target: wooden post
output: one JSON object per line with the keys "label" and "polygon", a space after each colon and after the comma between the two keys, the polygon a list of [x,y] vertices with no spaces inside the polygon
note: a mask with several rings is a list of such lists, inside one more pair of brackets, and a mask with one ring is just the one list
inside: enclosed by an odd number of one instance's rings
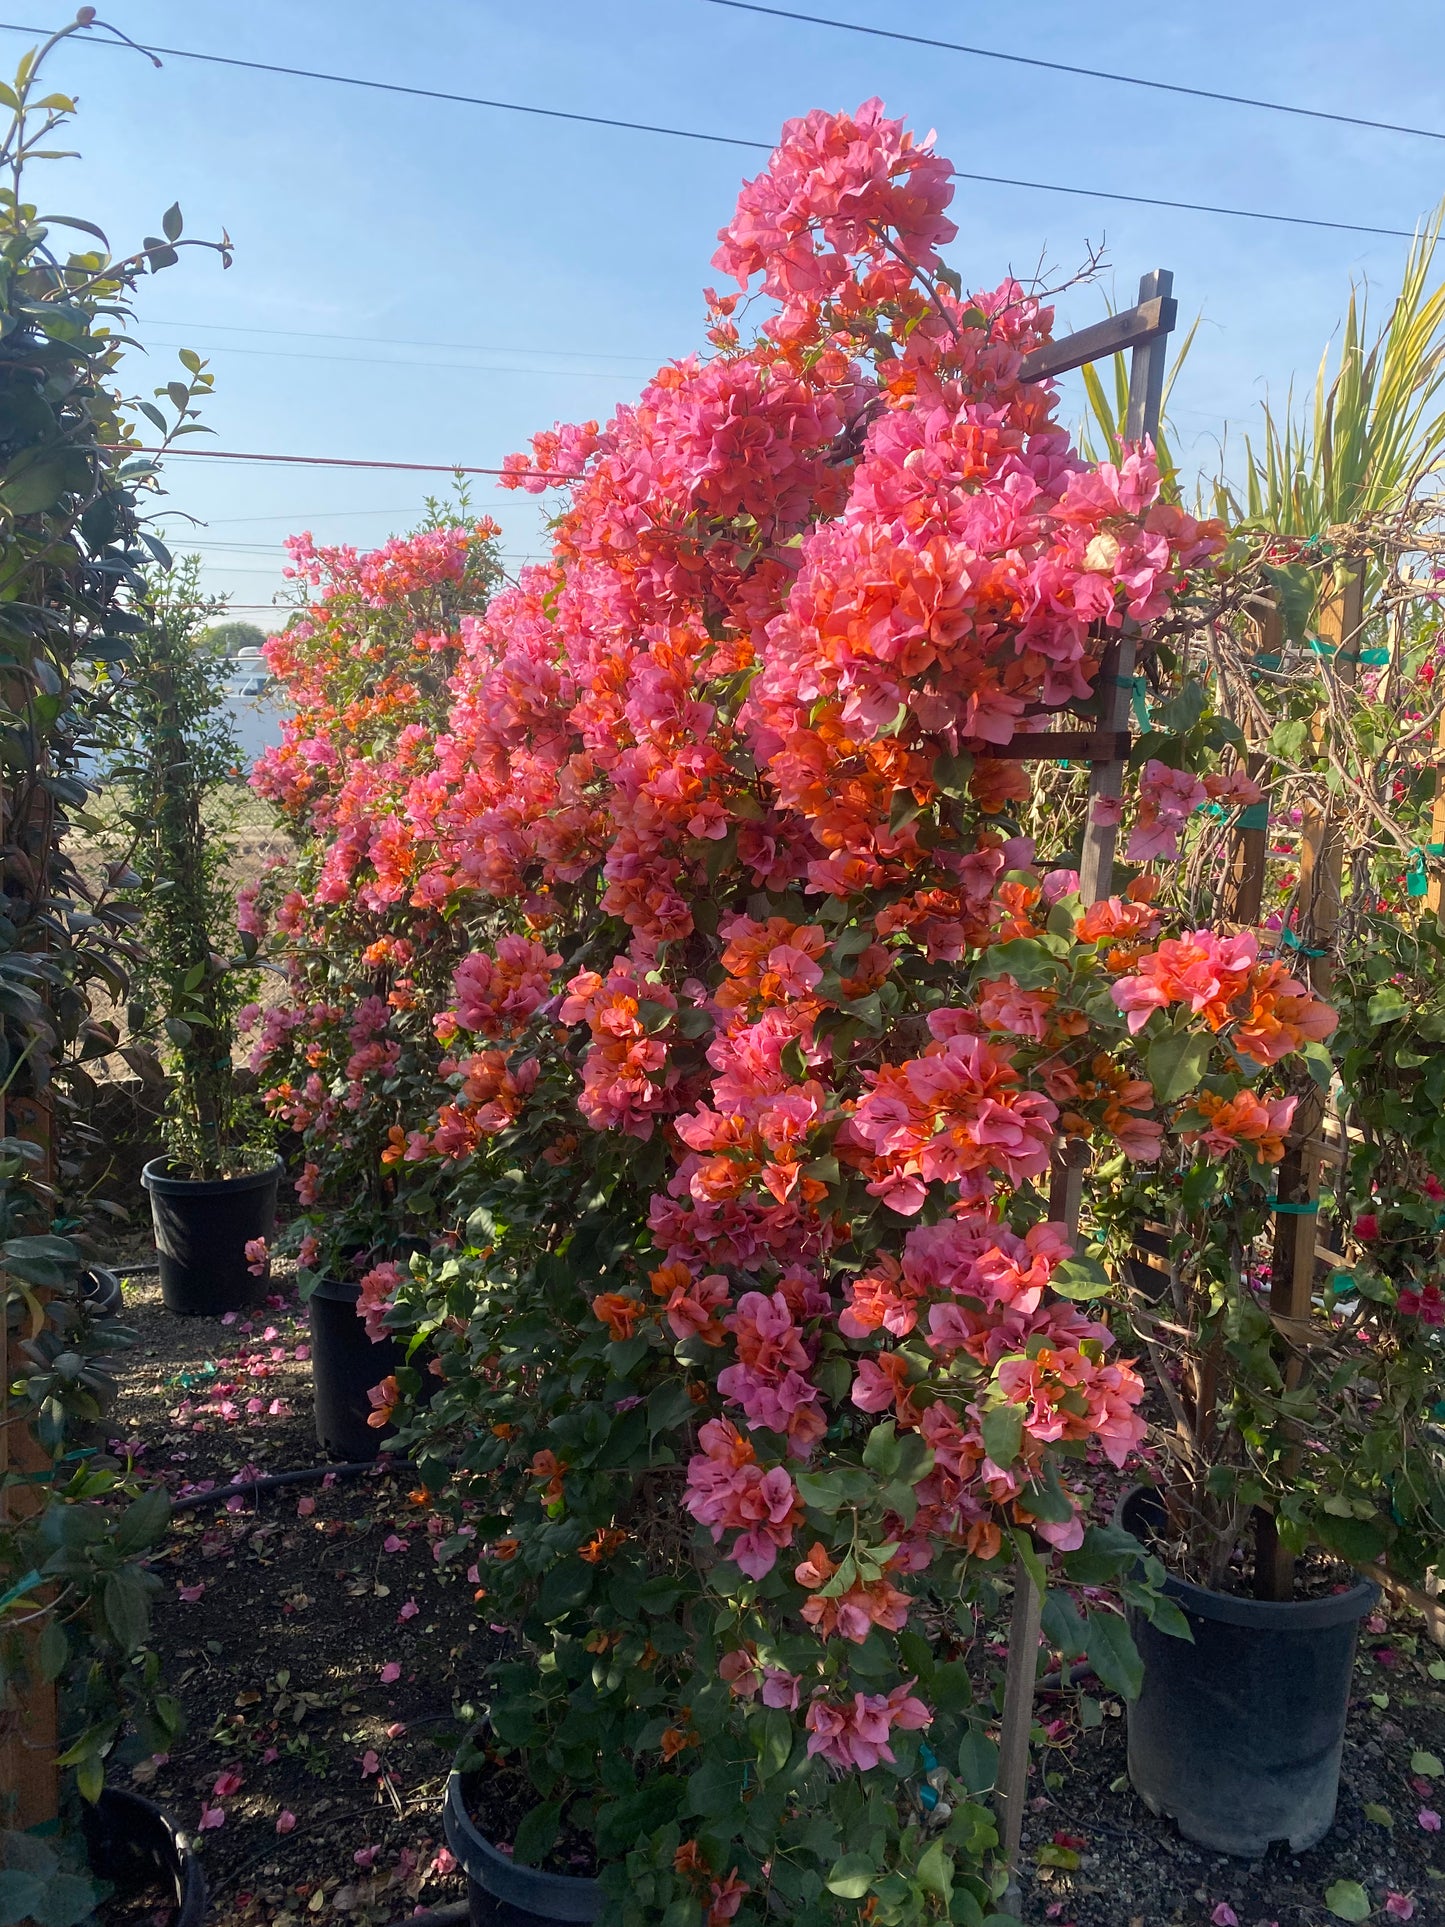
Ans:
{"label": "wooden post", "polygon": [[[1022,1557],[1013,1573],[1014,1598],[1000,1735],[999,1769],[995,1800],[1002,1858],[1010,1878],[1004,1905],[1016,1912],[1020,1896],[1018,1863],[1027,1785],[1042,1599]],[[1086,906],[1110,894],[1117,830],[1092,819],[1096,799],[1119,800],[1128,756],[1119,752],[1127,737],[1137,659],[1138,626],[1127,621],[1101,662],[1098,734],[1114,744],[1106,760],[1093,762],[1080,868],[1080,894]],[[1157,437],[1161,416],[1168,329],[1164,329],[1133,349],[1124,439],[1134,443]],[[1065,1147],[1054,1160],[1050,1211],[1076,1232],[1081,1211],[1084,1159]],[[1171,271],[1157,270],[1140,279],[1139,305],[1159,301],[1161,313],[1173,314]]]}
{"label": "wooden post", "polygon": [[[1285,1156],[1277,1170],[1275,1231],[1270,1299],[1272,1313],[1290,1320],[1307,1320],[1314,1297],[1320,1160],[1317,1145],[1323,1134],[1326,1094],[1312,1081],[1298,1102]],[[1332,972],[1331,951],[1341,912],[1345,849],[1341,819],[1327,806],[1306,806],[1302,835],[1297,924],[1297,968],[1317,996],[1328,997]],[[1339,581],[1320,605],[1318,639],[1334,649],[1322,657],[1322,673],[1349,688],[1356,682],[1363,621],[1364,565],[1359,560],[1354,574]],[[1280,1543],[1271,1514],[1261,1514],[1256,1521],[1256,1594],[1277,1601],[1293,1597],[1294,1559]],[[1285,1367],[1286,1388],[1297,1386],[1303,1366],[1295,1354]],[[1314,722],[1317,739],[1328,727],[1327,712],[1321,707]]]}
{"label": "wooden post", "polygon": [[[1231,921],[1251,928],[1259,923],[1263,905],[1269,834],[1267,801],[1244,810],[1234,832],[1230,872],[1225,894],[1225,913]],[[1277,605],[1272,604],[1260,614],[1260,656],[1277,667],[1283,651],[1283,619]],[[1270,758],[1253,746],[1246,751],[1244,768],[1251,780],[1263,783],[1270,766]]]}
{"label": "wooden post", "polygon": [[[56,1685],[41,1678],[38,1666],[38,1643],[41,1620],[20,1635],[21,1649],[32,1670],[23,1687],[14,1687],[0,1699],[0,1825],[24,1829],[55,1822],[59,1811],[58,1718]],[[0,1520],[20,1521],[36,1513],[45,1503],[46,1489],[41,1481],[53,1462],[31,1433],[22,1411],[13,1407],[8,1387],[24,1368],[21,1357],[12,1353],[11,1313],[0,1272]],[[39,1175],[49,1179],[53,1162],[49,1107],[37,1101],[7,1103],[0,1095],[0,1131],[43,1144],[47,1162]]]}

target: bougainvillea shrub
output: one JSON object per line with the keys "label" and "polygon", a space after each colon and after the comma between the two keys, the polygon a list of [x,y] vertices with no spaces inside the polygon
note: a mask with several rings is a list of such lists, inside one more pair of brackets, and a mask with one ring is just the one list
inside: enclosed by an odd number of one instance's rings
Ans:
{"label": "bougainvillea shrub", "polygon": [[[950,167],[876,104],[794,122],[722,233],[715,265],[744,292],[709,295],[712,352],[673,361],[607,423],[555,428],[508,464],[517,488],[557,492],[552,552],[459,628],[444,727],[402,733],[375,768],[360,736],[319,781],[339,799],[318,888],[376,936],[374,1001],[323,1013],[364,1051],[407,1051],[419,987],[452,958],[445,996],[429,1004],[437,1085],[427,1106],[400,1117],[421,1086],[384,1067],[382,1166],[423,1186],[433,1250],[373,1283],[373,1327],[407,1332],[441,1385],[405,1438],[438,1502],[459,1507],[451,1541],[486,1618],[515,1632],[515,1652],[478,1690],[489,1773],[525,1772],[538,1805],[511,1845],[530,1860],[581,1830],[594,1840],[616,1922],[983,1920],[1002,1880],[989,1872],[992,1690],[973,1610],[1021,1558],[1097,1583],[1133,1568],[1134,1545],[1091,1516],[1080,1470],[1124,1463],[1142,1433],[1139,1375],[1091,1304],[1108,1282],[1049,1204],[1050,1168],[1062,1146],[1147,1163],[1183,1128],[1217,1154],[1284,1129],[1251,1082],[1332,1020],[1251,937],[1167,928],[1152,867],[1100,904],[1080,901],[1084,775],[1061,787],[1043,851],[1020,830],[1034,769],[1017,748],[1094,689],[1111,635],[1171,616],[1221,534],[1161,501],[1150,449],[1088,464],[1058,424],[1052,388],[1019,379],[1053,315],[1017,282],[970,295],[939,252],[953,237]],[[1162,760],[1146,772],[1134,858],[1166,862],[1196,783]],[[1127,1686],[1121,1620],[1105,1606],[1053,1629]],[[348,1129],[335,1071],[300,1089],[308,1129]],[[1153,1564],[1125,1583],[1162,1617]],[[1208,1131],[1185,1105],[1208,1079]]]}
{"label": "bougainvillea shrub", "polygon": [[395,1281],[394,1254],[418,1242],[409,1194],[426,1189],[420,1173],[384,1159],[393,1134],[434,1103],[438,1053],[432,1018],[470,941],[433,899],[412,900],[412,842],[405,797],[446,716],[452,678],[469,628],[498,578],[495,523],[447,518],[368,554],[293,538],[290,571],[307,600],[264,653],[293,710],[280,745],[261,756],[251,782],[275,806],[297,845],[297,856],[239,895],[241,939],[253,953],[263,946],[285,979],[285,992],[245,1011],[252,1065],[274,1118],[299,1136],[302,1274],[367,1276],[380,1265],[386,1289]]}

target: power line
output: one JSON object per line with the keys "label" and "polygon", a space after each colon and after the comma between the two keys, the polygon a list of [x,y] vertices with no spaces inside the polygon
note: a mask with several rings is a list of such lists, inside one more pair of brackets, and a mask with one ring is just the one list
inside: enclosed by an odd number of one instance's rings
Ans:
{"label": "power line", "polygon": [[[510,476],[514,471],[496,467],[466,466],[454,464],[428,464],[368,459],[243,452],[173,446],[163,449],[125,443],[123,453],[162,456],[168,459],[179,457],[204,458],[223,461],[417,472],[456,475]],[[527,469],[527,476],[553,481],[569,481],[577,477]]]}
{"label": "power line", "polygon": [[[187,49],[148,45],[142,51],[244,70],[324,82],[375,91],[630,131],[647,133],[768,153],[773,150],[770,142],[459,94],[373,79],[298,68]],[[1155,197],[1053,183],[1043,183],[955,170],[955,178],[981,183],[1182,211],[1393,238],[1413,239],[1415,231]],[[45,29],[0,22],[0,30],[43,36]],[[90,45],[113,48],[121,43],[95,40]]]}
{"label": "power line", "polygon": [[707,0],[707,3],[758,15],[820,26],[870,37],[1101,81],[1379,131],[1445,142],[1445,132],[1376,120],[1370,118],[1153,79],[1093,69],[1072,64],[924,36],[765,5],[752,0]]}

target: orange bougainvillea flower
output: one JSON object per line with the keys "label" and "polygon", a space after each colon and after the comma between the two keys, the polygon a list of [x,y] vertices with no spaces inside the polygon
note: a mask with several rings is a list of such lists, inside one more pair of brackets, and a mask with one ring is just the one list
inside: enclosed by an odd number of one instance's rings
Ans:
{"label": "orange bougainvillea flower", "polygon": [[665,1729],[661,1737],[660,1750],[665,1761],[670,1761],[687,1749],[700,1745],[700,1737],[694,1729],[672,1726]]}
{"label": "orange bougainvillea flower", "polygon": [[560,1459],[548,1448],[534,1454],[530,1469],[533,1477],[545,1482],[541,1496],[545,1504],[555,1504],[561,1501],[563,1494],[563,1476],[566,1470],[566,1461]]}
{"label": "orange bougainvillea flower", "polygon": [[635,1326],[644,1309],[641,1301],[627,1295],[609,1292],[597,1295],[590,1301],[593,1315],[607,1325],[614,1341],[625,1341],[633,1336]]}
{"label": "orange bougainvillea flower", "polygon": [[586,1563],[600,1564],[610,1557],[628,1538],[628,1533],[620,1528],[609,1527],[598,1529],[578,1552],[578,1557]]}

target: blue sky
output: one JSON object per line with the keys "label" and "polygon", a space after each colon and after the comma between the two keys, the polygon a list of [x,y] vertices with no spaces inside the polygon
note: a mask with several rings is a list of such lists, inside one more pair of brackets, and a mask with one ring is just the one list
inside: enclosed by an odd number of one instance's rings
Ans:
{"label": "blue sky", "polygon": [[[131,363],[137,388],[167,380],[181,344],[207,355],[218,380],[207,418],[219,448],[490,465],[552,421],[604,415],[666,357],[696,346],[714,236],[761,154],[169,60],[157,72],[137,55],[69,43],[53,61],[53,84],[79,93],[78,160],[48,170],[43,205],[99,221],[117,247],[134,244],[179,199],[191,234],[230,232],[237,249],[232,270],[197,252],[153,282],[139,311],[151,364]],[[1445,142],[1368,132],[1019,68],[728,11],[699,0],[547,0],[526,5],[489,0],[192,0],[110,0],[103,13],[138,40],[767,140],[788,115],[880,95],[963,169],[1410,229],[1445,191]],[[952,259],[967,283],[985,285],[1044,260],[1068,272],[1101,240],[1111,265],[1101,284],[1068,293],[1060,329],[1098,318],[1107,294],[1126,305],[1144,269],[1171,266],[1185,315],[1204,318],[1171,410],[1193,461],[1209,463],[1222,424],[1246,425],[1262,394],[1312,374],[1357,276],[1387,294],[1397,282],[1405,242],[960,182]],[[1135,0],[1089,11],[1052,0],[989,9],[946,0],[799,0],[802,11],[1445,130],[1438,0],[1375,5],[1230,0],[1169,9]],[[415,521],[434,478],[174,462],[169,502],[206,525],[176,539],[203,551],[208,587],[242,605],[269,605],[282,586],[280,540],[291,529],[368,545]],[[476,482],[476,502],[503,521],[507,554],[518,559],[544,548],[537,505]],[[26,43],[0,33],[0,72]]]}

